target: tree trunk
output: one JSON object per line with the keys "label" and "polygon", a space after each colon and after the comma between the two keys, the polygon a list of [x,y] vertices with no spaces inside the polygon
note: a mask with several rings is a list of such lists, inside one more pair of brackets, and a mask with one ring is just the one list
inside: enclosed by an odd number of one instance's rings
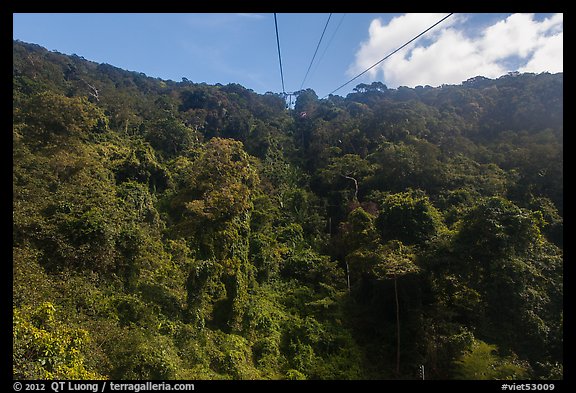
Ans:
{"label": "tree trunk", "polygon": [[349,266],[347,261],[345,261],[346,266],[347,282],[348,292],[349,294],[351,290],[350,285],[350,279],[349,270]]}
{"label": "tree trunk", "polygon": [[397,285],[397,276],[398,275],[394,274],[394,289],[395,293],[396,313],[396,331],[397,339],[396,362],[396,376],[398,377],[400,373],[400,324],[399,307],[399,303]]}
{"label": "tree trunk", "polygon": [[343,175],[341,175],[342,177],[353,181],[354,183],[355,188],[354,199],[355,201],[359,200],[357,199],[358,193],[358,182],[354,177]]}

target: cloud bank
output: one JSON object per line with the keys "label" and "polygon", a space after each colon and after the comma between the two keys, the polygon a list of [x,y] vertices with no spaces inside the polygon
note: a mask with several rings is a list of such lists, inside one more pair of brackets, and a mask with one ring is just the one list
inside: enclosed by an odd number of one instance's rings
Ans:
{"label": "cloud bank", "polygon": [[[546,72],[554,73],[563,71],[563,14],[555,14],[540,21],[536,20],[534,14],[513,14],[504,19],[485,27],[474,30],[468,26],[468,19],[465,15],[455,14],[421,38],[395,54],[367,73],[371,80],[383,80],[388,87],[427,85],[456,84],[478,75],[490,78],[496,78],[512,71],[541,73]],[[446,15],[429,13],[425,14],[406,14],[392,18],[388,24],[383,24],[379,18],[370,23],[368,40],[362,43],[355,56],[355,62],[348,68],[348,75],[354,76],[366,69]]]}

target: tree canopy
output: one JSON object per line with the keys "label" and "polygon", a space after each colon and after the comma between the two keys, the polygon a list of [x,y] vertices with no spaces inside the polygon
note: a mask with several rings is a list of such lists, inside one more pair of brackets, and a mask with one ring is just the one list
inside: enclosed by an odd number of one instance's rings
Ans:
{"label": "tree canopy", "polygon": [[563,371],[563,74],[518,74],[492,79],[477,77],[457,85],[391,89],[380,82],[359,84],[350,95],[320,99],[311,88],[298,92],[295,109],[286,108],[282,94],[258,94],[242,86],[164,80],[44,49],[37,45],[13,41],[13,376],[18,379],[416,379],[422,365],[428,379],[561,379]]}

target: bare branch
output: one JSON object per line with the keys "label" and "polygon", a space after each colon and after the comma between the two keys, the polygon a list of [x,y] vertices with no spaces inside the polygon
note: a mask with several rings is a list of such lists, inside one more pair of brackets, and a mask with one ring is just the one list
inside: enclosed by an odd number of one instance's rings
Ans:
{"label": "bare branch", "polygon": [[99,101],[99,92],[97,88],[86,81],[87,80],[82,79],[82,80],[92,91],[88,93],[97,100],[98,103]]}
{"label": "bare branch", "polygon": [[356,179],[350,176],[343,175],[341,174],[342,177],[353,181],[355,186],[355,190],[354,199],[357,200],[358,192],[358,183]]}

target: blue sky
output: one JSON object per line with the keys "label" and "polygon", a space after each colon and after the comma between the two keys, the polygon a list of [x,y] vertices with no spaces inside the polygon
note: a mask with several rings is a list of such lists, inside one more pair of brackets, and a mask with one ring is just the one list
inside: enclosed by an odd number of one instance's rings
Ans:
{"label": "blue sky", "polygon": [[[89,60],[143,73],[149,76],[179,81],[184,77],[195,83],[238,83],[258,93],[282,92],[273,14],[200,14],[140,13],[136,14],[88,13],[79,14],[67,13],[13,14],[13,38],[32,43],[66,54],[76,54]],[[427,85],[456,84],[477,75],[495,78],[512,71],[529,72],[563,72],[563,14],[478,14],[454,14],[428,33],[334,94],[344,96],[360,83],[382,82],[389,87]],[[323,39],[304,85],[302,83],[330,13],[278,13],[277,17],[286,92],[298,91],[301,87],[314,89],[319,97],[325,96],[448,14],[396,14],[332,13]]]}

